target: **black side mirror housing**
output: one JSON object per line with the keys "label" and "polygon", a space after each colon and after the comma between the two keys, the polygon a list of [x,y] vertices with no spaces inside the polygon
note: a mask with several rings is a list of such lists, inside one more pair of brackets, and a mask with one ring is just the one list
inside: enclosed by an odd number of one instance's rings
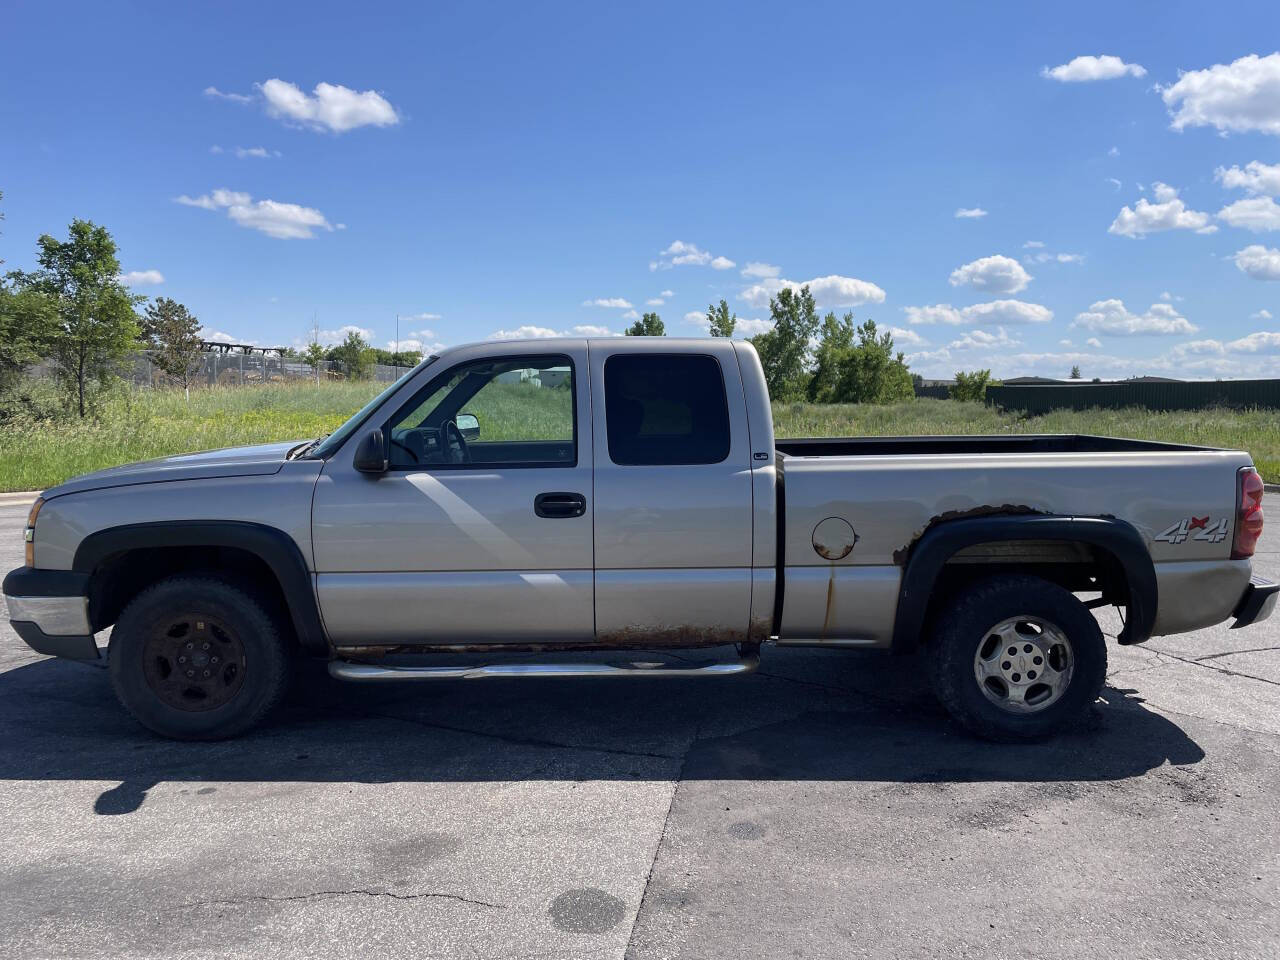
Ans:
{"label": "black side mirror housing", "polygon": [[464,441],[469,442],[478,440],[480,436],[480,424],[477,416],[469,413],[460,413],[455,418],[455,422]]}
{"label": "black side mirror housing", "polygon": [[367,432],[361,439],[356,447],[353,459],[353,467],[360,472],[371,474],[380,474],[386,472],[389,466],[386,440],[382,430],[375,429]]}

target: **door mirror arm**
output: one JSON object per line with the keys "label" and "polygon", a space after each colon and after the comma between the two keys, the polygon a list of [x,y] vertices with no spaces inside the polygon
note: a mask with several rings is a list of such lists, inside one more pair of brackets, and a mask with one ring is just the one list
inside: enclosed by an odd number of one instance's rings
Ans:
{"label": "door mirror arm", "polygon": [[368,430],[360,440],[354,452],[353,465],[356,470],[368,474],[381,474],[386,472],[389,467],[386,438],[381,429]]}

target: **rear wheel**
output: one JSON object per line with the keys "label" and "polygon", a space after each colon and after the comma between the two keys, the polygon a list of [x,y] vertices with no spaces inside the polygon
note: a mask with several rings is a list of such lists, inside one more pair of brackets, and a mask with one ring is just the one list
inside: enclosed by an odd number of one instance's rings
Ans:
{"label": "rear wheel", "polygon": [[1079,716],[1096,700],[1106,676],[1106,645],[1098,624],[1086,607],[1068,591],[1043,579],[1026,576],[1002,576],[983,581],[960,595],[939,618],[939,629],[925,655],[929,657],[935,693],[951,715],[969,730],[985,738],[1004,741],[1040,738],[1054,733]]}
{"label": "rear wheel", "polygon": [[237,735],[258,723],[284,694],[288,675],[288,658],[275,621],[248,592],[214,577],[182,576],[164,580],[142,592],[123,610],[113,631],[108,653],[111,681],[121,703],[140,723],[162,736],[186,740],[220,739]]}

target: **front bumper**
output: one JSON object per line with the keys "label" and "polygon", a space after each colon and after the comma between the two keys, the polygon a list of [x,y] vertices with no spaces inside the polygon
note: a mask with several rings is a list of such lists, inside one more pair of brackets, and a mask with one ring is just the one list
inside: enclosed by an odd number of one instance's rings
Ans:
{"label": "front bumper", "polygon": [[73,659],[97,659],[99,654],[91,628],[88,607],[88,575],[69,571],[42,570],[23,567],[12,571],[4,578],[3,587],[11,624],[15,631],[33,650],[42,654]]}
{"label": "front bumper", "polygon": [[1234,613],[1235,621],[1232,625],[1232,629],[1246,626],[1267,619],[1275,610],[1280,593],[1280,583],[1272,582],[1254,574]]}

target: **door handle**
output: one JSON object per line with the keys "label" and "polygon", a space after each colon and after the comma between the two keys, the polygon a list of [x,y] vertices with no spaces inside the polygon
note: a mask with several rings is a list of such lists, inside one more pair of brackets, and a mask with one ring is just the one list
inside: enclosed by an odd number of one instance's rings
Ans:
{"label": "door handle", "polygon": [[584,495],[570,492],[547,492],[536,496],[534,502],[534,509],[536,516],[543,518],[576,518],[584,515],[586,511],[586,499]]}

